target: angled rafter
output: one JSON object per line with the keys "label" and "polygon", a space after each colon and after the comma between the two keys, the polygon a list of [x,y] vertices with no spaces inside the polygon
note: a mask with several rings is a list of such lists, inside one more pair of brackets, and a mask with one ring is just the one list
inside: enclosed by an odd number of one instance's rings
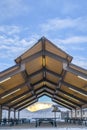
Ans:
{"label": "angled rafter", "polygon": [[15,102],[15,101],[20,99],[27,95],[28,94],[30,94],[32,92],[29,90],[17,96],[5,101],[6,102],[2,103],[2,106],[6,105],[5,106],[11,102]]}
{"label": "angled rafter", "polygon": [[58,99],[54,97],[53,99],[54,99],[66,105],[71,107],[72,108],[76,109],[76,106],[74,105],[70,105],[72,104],[66,103],[67,102],[60,100],[62,99]]}
{"label": "angled rafter", "polygon": [[24,99],[13,104],[8,107],[11,107],[12,108],[24,103],[25,102],[33,100],[31,99],[36,99],[36,97],[34,96],[29,97],[31,96],[29,96],[25,98]]}
{"label": "angled rafter", "polygon": [[58,94],[59,95],[55,95],[54,97],[58,97],[68,102],[73,103],[71,104],[78,106],[76,107],[81,107],[81,105],[77,103],[76,104],[73,100],[72,102],[71,100],[64,97]]}
{"label": "angled rafter", "polygon": [[[30,99],[35,98],[36,100],[36,96],[34,94],[33,96],[29,97],[31,96],[28,96],[25,98],[21,100],[16,102],[12,105],[10,105],[10,107],[14,107],[18,105],[16,104],[22,104],[22,103],[27,101],[25,100],[32,100]],[[41,91],[45,90],[42,88],[40,89],[38,89],[34,92],[36,93],[41,90]],[[31,91],[28,92],[31,93]],[[38,100],[38,95],[37,98]],[[28,93],[27,92],[27,94],[28,94]],[[9,106],[9,103],[8,104]]]}
{"label": "angled rafter", "polygon": [[[29,97],[31,96],[28,96],[20,101],[17,102],[12,105],[10,105],[10,107],[14,107],[15,106],[18,104],[22,104],[22,102],[26,102],[26,101],[31,99],[34,98],[36,99],[36,96],[34,94],[33,96]],[[43,91],[43,87],[41,88],[36,90],[35,93],[36,93],[41,90],[42,91]],[[30,90],[29,94],[31,92]],[[37,97],[38,99],[38,96]]]}
{"label": "angled rafter", "polygon": [[83,99],[76,96],[67,92],[63,90],[59,89],[58,91],[64,93],[62,94],[67,94],[65,95],[72,97],[70,98],[74,98],[83,103],[87,103],[87,101],[83,100]]}
{"label": "angled rafter", "polygon": [[[72,73],[78,76],[80,76],[86,79],[87,79],[87,73],[84,73],[74,69],[70,67],[72,65],[74,66],[76,65],[71,64],[70,65],[69,67],[68,65],[64,63],[63,65],[63,69]],[[82,71],[82,68],[75,66],[77,67],[75,68],[80,68]],[[85,71],[86,71],[86,70],[85,69]]]}
{"label": "angled rafter", "polygon": [[68,83],[64,81],[62,81],[62,84],[68,87],[69,88],[75,89],[77,91],[85,95],[87,95],[87,91],[85,91],[82,89],[75,87],[75,86]]}
{"label": "angled rafter", "polygon": [[14,75],[19,73],[25,70],[25,64],[20,64],[22,65],[16,65],[12,67],[12,68],[7,70],[0,73],[0,82],[2,82],[9,78],[10,78]]}
{"label": "angled rafter", "polygon": [[30,102],[25,105],[24,105],[21,107],[16,108],[16,110],[20,111],[33,104],[37,102],[38,100],[37,99],[35,100],[30,103]]}
{"label": "angled rafter", "polygon": [[[73,100],[72,102],[71,100],[64,97],[60,95],[55,94],[53,98],[56,97],[58,97],[68,102],[69,104],[69,102],[72,103],[72,104],[78,106],[76,107],[81,107],[81,105],[77,103],[76,104]],[[50,89],[52,93],[54,91],[54,89],[47,87],[46,88],[46,92],[47,90],[50,91]]]}
{"label": "angled rafter", "polygon": [[54,99],[52,99],[52,101],[68,109],[72,110],[73,108],[69,106],[67,106],[67,105],[60,102]]}
{"label": "angled rafter", "polygon": [[6,95],[7,95],[18,89],[20,89],[27,85],[28,81],[26,82],[25,82],[11,89],[4,92],[5,93],[0,94],[0,98],[5,96]]}
{"label": "angled rafter", "polygon": [[43,68],[29,75],[30,79],[31,78],[34,76],[39,75],[37,74],[44,72],[42,71],[47,72],[59,78],[61,78],[61,75],[48,69],[46,67],[44,68]]}
{"label": "angled rafter", "polygon": [[21,61],[22,64],[28,62],[30,62],[35,59],[41,56],[42,56],[42,50],[28,57]]}
{"label": "angled rafter", "polygon": [[[74,89],[78,91],[79,92],[83,93],[83,94],[87,95],[87,92],[81,89],[76,87],[76,86],[70,84],[62,80],[61,83],[61,84],[66,85],[66,86]],[[55,73],[52,71],[46,69],[46,71],[50,73],[55,76],[59,76],[57,77],[60,78],[63,76],[56,74],[58,73]],[[57,83],[56,86],[58,86]],[[51,81],[50,80],[50,82],[51,82]]]}
{"label": "angled rafter", "polygon": [[36,99],[28,101],[26,103],[22,103],[24,104],[17,106],[19,107],[14,107],[14,109],[18,109],[24,107],[22,106],[26,106],[34,102],[35,101],[39,101]]}
{"label": "angled rafter", "polygon": [[67,59],[64,58],[57,55],[46,50],[45,51],[45,55],[50,57],[61,62],[67,63]]}

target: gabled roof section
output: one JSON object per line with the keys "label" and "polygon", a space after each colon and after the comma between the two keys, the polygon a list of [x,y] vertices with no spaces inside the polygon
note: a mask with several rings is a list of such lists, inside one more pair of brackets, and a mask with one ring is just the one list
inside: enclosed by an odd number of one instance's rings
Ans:
{"label": "gabled roof section", "polygon": [[34,103],[38,101],[38,98],[44,95],[45,95],[49,96],[52,100],[53,101],[69,109],[76,109],[82,107],[87,107],[87,70],[86,70],[71,63],[72,59],[72,56],[71,56],[56,46],[50,41],[44,37],[42,37],[35,45],[16,59],[16,65],[2,72],[0,72],[0,105],[4,108],[6,107],[11,108],[17,110],[21,110]]}
{"label": "gabled roof section", "polygon": [[72,56],[71,56],[59,48],[50,41],[44,37],[42,37],[42,38],[38,40],[38,42],[24,53],[17,58],[15,59],[16,63],[20,63],[22,60],[26,59],[31,56],[38,53],[39,52],[44,51],[42,50],[46,51],[49,51],[50,53],[54,53],[54,54],[66,59],[67,59],[68,62],[71,62],[72,58]]}

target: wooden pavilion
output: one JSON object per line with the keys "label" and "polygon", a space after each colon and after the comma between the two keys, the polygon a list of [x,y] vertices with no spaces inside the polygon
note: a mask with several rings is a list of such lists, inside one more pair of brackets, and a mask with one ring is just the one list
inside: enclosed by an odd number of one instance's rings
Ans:
{"label": "wooden pavilion", "polygon": [[15,60],[16,64],[8,69],[1,72],[0,73],[0,119],[2,119],[2,110],[6,108],[9,112],[9,119],[10,117],[10,112],[12,111],[16,112],[17,110],[18,112],[30,105],[38,101],[38,100],[41,96],[45,95],[49,96],[52,100],[52,101],[57,103],[71,110],[75,109],[80,109],[82,113],[82,108],[87,108],[87,70],[84,69],[76,65],[71,63],[71,62],[73,58],[68,54],[56,46],[50,41],[44,37],[40,38],[37,43],[24,53],[16,59]]}

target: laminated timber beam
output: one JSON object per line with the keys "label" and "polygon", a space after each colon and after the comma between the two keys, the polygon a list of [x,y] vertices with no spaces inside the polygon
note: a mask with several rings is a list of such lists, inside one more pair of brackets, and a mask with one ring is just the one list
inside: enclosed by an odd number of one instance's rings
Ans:
{"label": "laminated timber beam", "polygon": [[70,108],[76,109],[76,106],[72,105],[61,100],[56,98],[52,98],[66,105],[72,107]]}
{"label": "laminated timber beam", "polygon": [[[87,80],[87,70],[85,70],[81,68],[76,66],[76,68],[86,71],[86,73],[84,73],[80,71],[72,68],[72,66],[75,66],[76,65],[70,64],[70,66],[65,63],[63,63],[63,69],[76,75],[79,76]],[[71,67],[70,67],[71,66]]]}
{"label": "laminated timber beam", "polygon": [[25,64],[20,64],[22,65],[16,65],[2,72],[0,72],[0,83],[1,83],[6,80],[11,78],[13,76],[25,70]]}
{"label": "laminated timber beam", "polygon": [[[23,93],[22,95],[21,94],[19,98],[18,96],[15,100],[15,97],[14,100],[8,101],[7,104],[5,103],[2,105],[8,105],[11,109],[13,107],[14,107],[18,104],[22,104],[22,102],[26,102],[26,100],[32,100],[30,99],[35,98],[36,100],[36,96],[35,95],[31,96],[27,96],[30,92],[31,94],[31,91],[30,91],[26,93],[25,92],[26,95],[27,97],[19,101],[15,101],[21,98],[21,95],[22,97],[24,95],[25,96]],[[37,93],[39,91],[43,91],[45,89],[43,88],[39,89],[38,89],[34,92]],[[14,102],[13,105],[11,105],[9,106],[9,102],[10,103],[13,102]],[[37,97],[38,99],[38,96]]]}
{"label": "laminated timber beam", "polygon": [[[67,59],[61,57],[57,55],[46,50],[44,50],[44,56],[48,56],[52,58],[61,62],[68,63]],[[43,50],[40,51],[28,57],[23,60],[20,61],[20,63],[23,63],[21,64],[28,62],[29,62],[41,56],[43,56]]]}
{"label": "laminated timber beam", "polygon": [[[14,102],[28,96],[29,93],[30,95],[32,92],[32,90],[29,90],[17,96],[12,98],[9,100],[7,100],[3,103],[1,104],[4,106],[8,105],[9,103]],[[35,89],[35,93],[36,93],[41,90],[44,90],[44,87],[40,88],[42,89],[37,89],[37,92]],[[34,95],[33,94],[33,96],[34,96]],[[36,96],[35,95],[35,97],[36,97]],[[28,97],[28,98],[29,98],[30,97]]]}
{"label": "laminated timber beam", "polygon": [[22,106],[22,107],[17,108],[16,110],[20,111],[33,104],[37,102],[39,100],[35,100],[32,102],[27,104]]}
{"label": "laminated timber beam", "polygon": [[83,100],[83,99],[76,96],[67,92],[63,90],[60,89],[57,91],[61,92],[66,95],[71,97],[72,98],[73,98],[81,102],[82,103],[87,104],[87,101]]}
{"label": "laminated timber beam", "polygon": [[[81,95],[82,94],[83,96],[83,94],[86,95],[87,95],[87,92],[82,89],[78,88],[75,86],[68,83],[64,81],[61,81],[61,86],[62,84],[65,85],[67,87],[72,89],[78,91],[79,94],[79,91]],[[59,90],[57,86],[59,85],[57,84],[56,84],[53,82],[47,79],[45,79],[46,82],[48,82],[56,87],[56,88],[55,88],[57,92],[57,89]],[[45,80],[43,79],[38,82],[32,85],[36,85],[44,81]]]}
{"label": "laminated timber beam", "polygon": [[46,82],[47,82],[55,86],[57,85],[57,84],[47,79],[44,80],[44,78],[39,81],[31,85],[35,86],[45,81]]}
{"label": "laminated timber beam", "polygon": [[54,95],[54,97],[57,97],[62,99],[73,104],[74,105],[78,107],[79,107],[83,106],[79,104],[74,102],[75,101],[71,101],[71,100],[64,97],[60,95]]}
{"label": "laminated timber beam", "polygon": [[67,87],[77,91],[80,92],[81,95],[81,93],[87,96],[87,91],[84,90],[76,87],[76,86],[70,84],[64,81],[61,81],[63,85],[65,85]]}
{"label": "laminated timber beam", "polygon": [[61,78],[61,75],[48,69],[46,68],[47,67],[43,68],[29,75],[30,79],[31,78],[34,76],[38,75],[39,73],[46,72],[51,74],[59,78]]}
{"label": "laminated timber beam", "polygon": [[[71,83],[64,82],[66,81],[61,80],[60,82],[62,86],[62,84],[68,87],[69,88],[70,88],[74,89],[83,94],[87,95],[87,92],[82,89],[79,88],[75,86],[70,84]],[[62,75],[60,75],[56,73],[45,68],[45,71],[55,76],[58,76],[58,78],[62,78]],[[54,85],[58,86],[58,84],[56,84]],[[36,74],[38,74],[37,72]],[[34,74],[33,73],[33,75],[34,75]],[[30,77],[31,77],[31,76],[30,75]],[[51,84],[51,81],[50,82]]]}
{"label": "laminated timber beam", "polygon": [[5,101],[6,102],[2,103],[2,106],[5,106],[12,102],[16,102],[14,101],[19,100],[24,97],[25,97],[32,92],[29,90],[17,96]]}
{"label": "laminated timber beam", "polygon": [[29,96],[25,98],[20,101],[17,102],[12,105],[9,105],[10,108],[16,107],[16,106],[24,103],[25,102],[30,101],[37,98],[35,97],[37,96]]}
{"label": "laminated timber beam", "polygon": [[31,103],[35,101],[39,101],[36,99],[36,98],[29,101],[27,101],[27,102],[22,104],[21,106],[19,103],[18,107],[16,107],[18,106],[14,107],[14,109],[18,109],[22,107],[22,106],[26,106],[26,105]]}
{"label": "laminated timber beam", "polygon": [[[30,84],[28,80],[27,81],[11,89],[4,92],[5,93],[0,94],[0,98],[3,98],[7,96],[5,95],[10,95],[10,93],[14,93],[15,91],[24,87],[27,86],[29,87]],[[31,94],[33,91],[34,90],[31,90]],[[31,86],[30,87],[31,89]]]}
{"label": "laminated timber beam", "polygon": [[66,108],[70,110],[74,109],[69,106],[67,106],[67,105],[60,102],[54,99],[52,99],[52,101]]}
{"label": "laminated timber beam", "polygon": [[49,92],[45,89],[46,90],[42,89],[40,90],[42,91],[37,91],[37,97],[39,98],[41,96],[45,95],[51,98],[52,98],[52,93]]}
{"label": "laminated timber beam", "polygon": [[12,94],[12,92],[18,90],[16,89],[20,89],[24,87],[25,86],[27,86],[28,81],[25,82],[11,89],[4,92],[5,93],[0,94],[0,98],[2,98],[3,97],[4,99],[4,95],[5,96],[9,94],[9,96],[11,92]]}
{"label": "laminated timber beam", "polygon": [[28,81],[27,84],[28,89],[32,91],[30,92],[37,97],[37,96],[34,91],[34,88],[30,82],[30,78],[26,70],[22,72],[23,78],[26,80],[24,81]]}
{"label": "laminated timber beam", "polygon": [[30,62],[33,60],[34,60],[39,57],[42,56],[42,50],[38,52],[34,54],[33,54],[30,56],[29,56],[26,58],[20,61],[21,64],[25,63]]}
{"label": "laminated timber beam", "polygon": [[[53,83],[53,82],[46,79],[45,81],[46,81],[54,85],[55,85],[56,92],[57,91],[58,91],[62,92],[67,95],[78,100],[83,103],[87,103],[87,101],[86,101],[82,99],[77,96],[75,96],[60,89],[58,89],[56,88],[57,84]],[[68,87],[73,87],[75,90],[76,88],[75,86],[71,86],[71,85],[67,83]],[[33,85],[36,85],[40,83],[44,81],[42,80],[38,82]],[[63,81],[63,84],[66,85],[66,82]],[[82,91],[81,90],[83,89],[79,89],[78,92],[79,90],[82,94]],[[79,88],[77,88],[77,89],[78,89]],[[85,93],[86,93],[86,92],[85,91]]]}
{"label": "laminated timber beam", "polygon": [[46,50],[45,51],[45,56],[47,56],[59,61],[64,63],[68,63],[67,59],[64,58],[53,53]]}
{"label": "laminated timber beam", "polygon": [[[69,104],[69,102],[78,107],[82,107],[81,106],[80,104],[76,103],[73,101],[71,101],[71,100],[64,97],[58,94],[59,95],[55,94],[53,98],[57,97],[61,98],[62,101],[62,99],[66,101],[65,102],[67,101]],[[46,87],[46,90],[51,91],[49,90],[53,91],[54,91],[54,90],[48,87]]]}

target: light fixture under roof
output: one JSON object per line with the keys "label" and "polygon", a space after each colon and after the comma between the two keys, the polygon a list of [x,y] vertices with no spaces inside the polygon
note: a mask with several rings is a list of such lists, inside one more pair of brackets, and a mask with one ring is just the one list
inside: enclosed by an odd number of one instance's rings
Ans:
{"label": "light fixture under roof", "polygon": [[13,103],[21,99],[22,98],[24,98],[26,96],[28,95],[24,95],[10,102]]}
{"label": "light fixture under roof", "polygon": [[77,76],[77,77],[86,81],[87,81],[87,78],[85,78],[81,76]]}
{"label": "light fixture under roof", "polygon": [[2,83],[12,78],[10,77],[9,77],[5,79],[0,81],[0,83]]}
{"label": "light fixture under roof", "polygon": [[3,99],[12,94],[22,89],[20,88],[7,94],[1,97],[1,99]]}
{"label": "light fixture under roof", "polygon": [[84,96],[87,96],[87,94],[82,93],[77,90],[73,89],[74,88],[69,88],[69,89],[74,91]]}
{"label": "light fixture under roof", "polygon": [[65,96],[69,98],[78,102],[79,102],[79,100],[72,97],[68,95],[64,94]]}
{"label": "light fixture under roof", "polygon": [[46,60],[44,56],[42,58],[42,66],[45,67],[46,65]]}

